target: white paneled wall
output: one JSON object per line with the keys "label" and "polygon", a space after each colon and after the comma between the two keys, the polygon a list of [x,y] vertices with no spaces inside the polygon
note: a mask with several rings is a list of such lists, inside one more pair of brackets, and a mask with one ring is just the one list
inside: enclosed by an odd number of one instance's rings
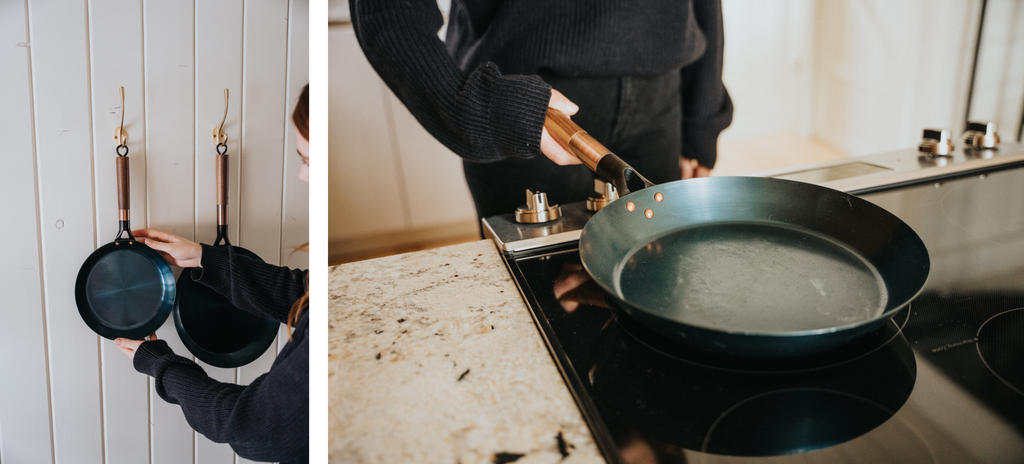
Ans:
{"label": "white paneled wall", "polygon": [[[73,295],[78,269],[93,250],[113,240],[117,230],[114,130],[123,112],[130,150],[132,226],[157,228],[209,244],[216,236],[213,129],[224,114],[223,88],[231,95],[225,129],[229,135],[230,173],[229,230],[232,243],[250,249],[270,263],[307,268],[307,255],[292,250],[308,241],[308,189],[297,177],[300,164],[289,114],[308,76],[308,5],[306,0],[197,0],[185,2],[102,0],[58,2],[13,0],[0,2],[0,89],[0,192],[6,224],[0,256],[0,288],[8,299],[0,315],[0,457],[1,463],[243,463],[227,445],[213,443],[190,429],[178,407],[158,398],[147,376],[137,373],[111,342],[94,334],[80,319]],[[258,360],[239,369],[203,368],[222,382],[247,383],[268,370],[284,338]],[[181,355],[189,356],[169,319],[157,333]],[[125,103],[122,109],[118,88],[125,87]]]}
{"label": "white paneled wall", "polygon": [[[870,154],[916,146],[924,127],[950,128],[957,135],[962,129],[981,0],[908,0],[896,2],[881,0],[782,0],[768,3],[745,0],[723,0],[725,47],[723,78],[735,104],[734,122],[720,137],[727,142],[788,133],[822,142],[848,155]],[[1020,0],[992,0],[995,4]]]}
{"label": "white paneled wall", "polygon": [[1016,140],[1021,127],[1024,107],[1024,37],[1024,0],[987,0],[985,19],[969,117],[973,120],[997,122],[1002,141]]}

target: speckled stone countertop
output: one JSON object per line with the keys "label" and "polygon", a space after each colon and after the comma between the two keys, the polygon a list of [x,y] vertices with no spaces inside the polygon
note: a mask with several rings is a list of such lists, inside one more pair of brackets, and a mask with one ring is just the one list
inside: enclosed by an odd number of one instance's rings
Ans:
{"label": "speckled stone countertop", "polygon": [[517,463],[604,463],[599,452],[518,291],[492,242],[477,242],[348,264],[329,268],[329,388],[329,454],[331,463]]}

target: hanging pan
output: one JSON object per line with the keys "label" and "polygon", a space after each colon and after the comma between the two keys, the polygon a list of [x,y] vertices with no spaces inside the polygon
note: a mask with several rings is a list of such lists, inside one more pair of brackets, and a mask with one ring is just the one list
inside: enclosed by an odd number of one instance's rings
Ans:
{"label": "hanging pan", "polygon": [[117,149],[118,156],[116,160],[119,219],[119,231],[114,241],[103,246],[93,252],[84,263],[78,275],[75,289],[76,301],[81,317],[94,332],[108,339],[123,337],[130,339],[142,339],[154,332],[164,323],[174,304],[176,291],[173,273],[169,265],[159,253],[132,237],[129,219],[130,201],[128,149],[125,136]]}
{"label": "hanging pan", "polygon": [[[225,297],[205,286],[194,281],[191,276],[194,267],[182,270],[177,282],[179,295],[174,307],[174,321],[177,332],[184,345],[199,359],[215,367],[232,368],[246,365],[261,356],[273,342],[277,334],[280,323],[272,319],[260,317],[237,308]],[[240,247],[232,247],[228,237],[227,215],[228,193],[228,159],[226,144],[219,143],[216,158],[217,212],[217,236],[213,246],[220,246],[237,255],[263,262],[255,253]]]}

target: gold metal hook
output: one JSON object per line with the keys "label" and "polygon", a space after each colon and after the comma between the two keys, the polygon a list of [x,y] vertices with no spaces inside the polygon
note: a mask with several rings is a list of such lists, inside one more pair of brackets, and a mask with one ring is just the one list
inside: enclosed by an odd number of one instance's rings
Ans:
{"label": "gold metal hook", "polygon": [[120,87],[121,109],[121,122],[119,127],[115,129],[114,139],[118,146],[127,146],[128,139],[128,135],[123,127],[125,111],[124,103],[125,99],[124,94],[124,86]]}
{"label": "gold metal hook", "polygon": [[224,115],[220,124],[214,128],[212,136],[213,140],[216,145],[222,144],[226,144],[228,138],[228,134],[223,130],[223,126],[225,122],[228,111],[229,93],[228,89],[224,89],[224,93],[225,107]]}

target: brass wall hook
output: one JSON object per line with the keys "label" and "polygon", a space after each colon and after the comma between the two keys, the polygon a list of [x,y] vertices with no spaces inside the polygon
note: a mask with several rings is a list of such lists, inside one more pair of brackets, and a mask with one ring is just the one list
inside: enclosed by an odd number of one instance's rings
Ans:
{"label": "brass wall hook", "polygon": [[217,145],[226,144],[229,135],[222,129],[225,122],[228,111],[229,93],[228,89],[224,89],[224,96],[225,106],[224,115],[220,124],[214,128],[212,134],[213,142]]}
{"label": "brass wall hook", "polygon": [[125,110],[124,103],[125,99],[124,94],[124,87],[120,87],[121,109],[121,119],[120,126],[115,129],[114,138],[115,142],[120,146],[127,146],[128,139],[128,135],[123,127]]}

